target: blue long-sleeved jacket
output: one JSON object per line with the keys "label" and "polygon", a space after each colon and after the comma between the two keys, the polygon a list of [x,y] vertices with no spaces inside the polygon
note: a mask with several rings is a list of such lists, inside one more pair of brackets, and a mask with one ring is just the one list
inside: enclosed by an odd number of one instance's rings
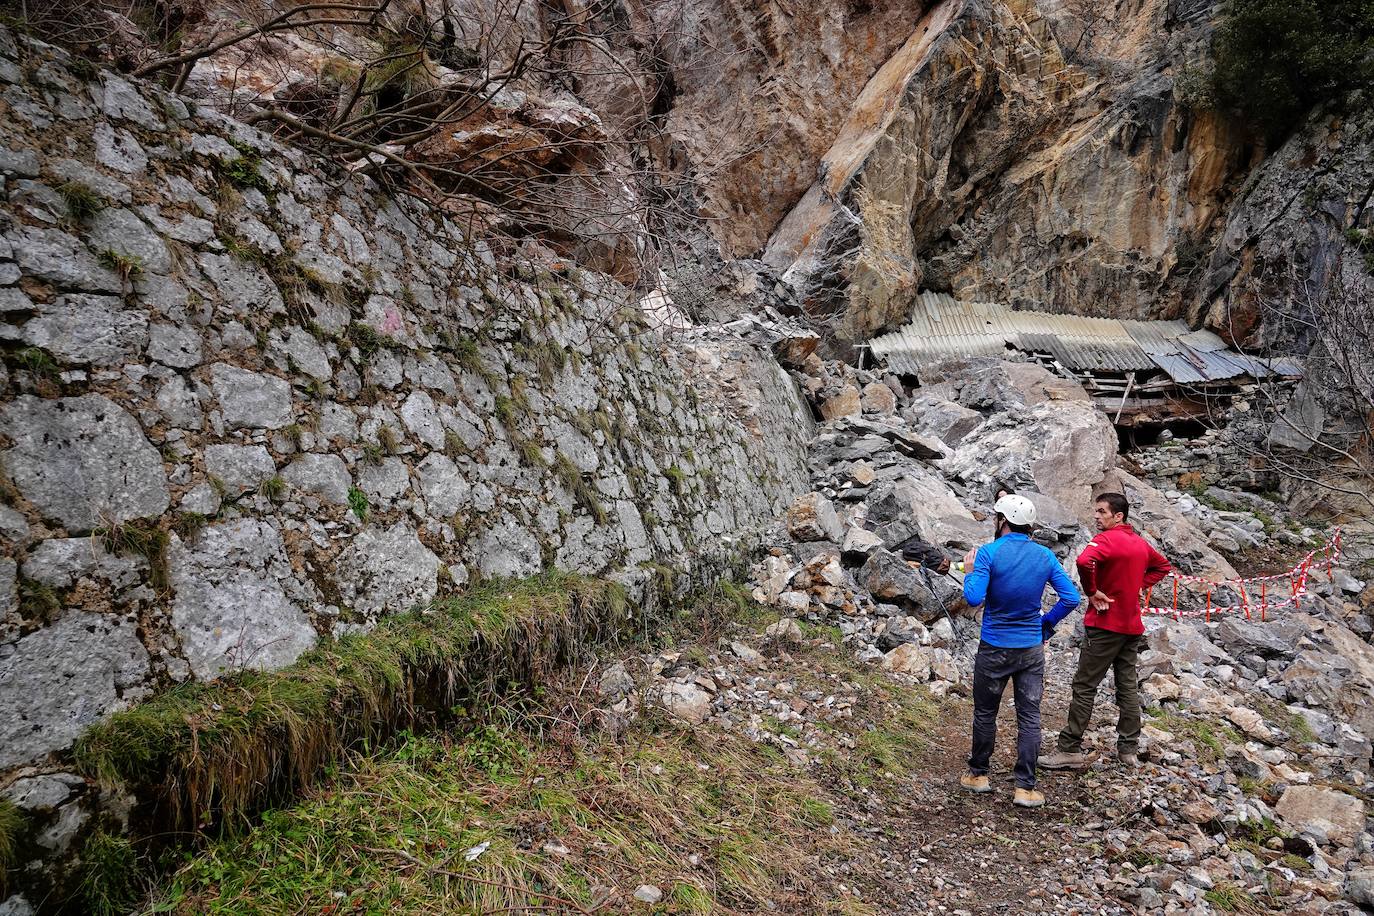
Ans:
{"label": "blue long-sleeved jacket", "polygon": [[966,574],[963,585],[964,597],[970,606],[985,605],[982,626],[982,640],[992,645],[1004,648],[1026,648],[1042,643],[1041,599],[1046,585],[1051,585],[1058,596],[1058,602],[1044,618],[1054,624],[1079,606],[1080,594],[1053,553],[1024,534],[1009,533],[982,547],[977,552],[973,570]]}

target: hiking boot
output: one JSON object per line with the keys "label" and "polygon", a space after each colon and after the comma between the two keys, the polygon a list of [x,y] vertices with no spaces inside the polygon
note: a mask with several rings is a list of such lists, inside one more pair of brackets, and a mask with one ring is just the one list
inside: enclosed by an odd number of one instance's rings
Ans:
{"label": "hiking boot", "polygon": [[1085,768],[1090,762],[1088,755],[1081,753],[1072,753],[1056,749],[1053,753],[1040,755],[1037,759],[1037,766],[1048,770],[1078,769]]}
{"label": "hiking boot", "polygon": [[1138,754],[1131,752],[1118,752],[1117,757],[1119,764],[1124,767],[1131,768],[1138,767],[1140,762]]}
{"label": "hiking boot", "polygon": [[1017,788],[1014,794],[1013,805],[1025,808],[1038,808],[1044,806],[1045,802],[1045,798],[1043,793],[1034,789],[1029,789]]}
{"label": "hiking boot", "polygon": [[985,794],[993,791],[988,775],[982,775],[966,774],[960,777],[960,784],[964,789],[977,794]]}

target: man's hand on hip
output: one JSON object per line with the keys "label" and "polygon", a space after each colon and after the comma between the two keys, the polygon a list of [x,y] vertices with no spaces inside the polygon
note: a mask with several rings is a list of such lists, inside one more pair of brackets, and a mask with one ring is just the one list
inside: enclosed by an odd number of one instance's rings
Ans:
{"label": "man's hand on hip", "polygon": [[1091,605],[1097,612],[1106,612],[1115,599],[1109,596],[1100,590],[1097,590],[1089,599]]}

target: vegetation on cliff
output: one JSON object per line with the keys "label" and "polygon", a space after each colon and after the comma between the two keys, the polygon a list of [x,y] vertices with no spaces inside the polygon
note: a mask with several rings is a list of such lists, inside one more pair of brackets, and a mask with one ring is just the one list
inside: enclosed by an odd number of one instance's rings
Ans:
{"label": "vegetation on cliff", "polygon": [[1217,103],[1238,113],[1273,139],[1284,135],[1310,108],[1367,85],[1374,74],[1374,5],[1366,0],[1228,0],[1215,43],[1214,93]]}

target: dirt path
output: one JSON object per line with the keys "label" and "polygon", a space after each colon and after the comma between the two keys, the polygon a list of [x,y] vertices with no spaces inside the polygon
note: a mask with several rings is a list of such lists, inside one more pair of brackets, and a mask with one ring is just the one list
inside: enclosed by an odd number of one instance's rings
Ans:
{"label": "dirt path", "polygon": [[[1089,860],[1102,854],[1099,834],[1140,809],[1120,805],[1105,788],[1120,779],[1121,771],[1112,763],[1099,762],[1092,770],[1080,774],[1040,773],[1040,784],[1048,803],[1040,810],[1022,810],[1011,805],[1016,726],[1010,686],[1002,704],[992,775],[995,792],[980,796],[961,791],[956,783],[964,770],[970,742],[971,700],[949,702],[926,755],[915,764],[915,790],[905,808],[906,828],[899,844],[913,878],[911,912],[970,914],[1049,912],[1111,914],[1136,912],[1133,907],[1098,888],[1091,872],[1083,874]],[[1048,659],[1046,694],[1042,707],[1048,737],[1062,721],[1068,702],[1068,682],[1077,652],[1063,646],[1053,646]],[[1115,709],[1103,697],[1097,719],[1114,722]]]}

